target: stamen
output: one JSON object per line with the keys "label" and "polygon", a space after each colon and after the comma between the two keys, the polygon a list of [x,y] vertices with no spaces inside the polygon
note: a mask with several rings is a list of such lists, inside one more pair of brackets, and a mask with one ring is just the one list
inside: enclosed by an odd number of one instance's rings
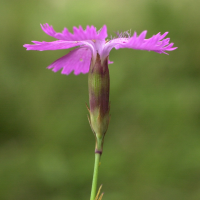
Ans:
{"label": "stamen", "polygon": [[130,30],[123,32],[118,32],[120,31],[115,32],[115,33],[117,37],[114,37],[113,36],[113,39],[111,35],[111,40],[117,38],[130,38],[131,36],[131,28]]}

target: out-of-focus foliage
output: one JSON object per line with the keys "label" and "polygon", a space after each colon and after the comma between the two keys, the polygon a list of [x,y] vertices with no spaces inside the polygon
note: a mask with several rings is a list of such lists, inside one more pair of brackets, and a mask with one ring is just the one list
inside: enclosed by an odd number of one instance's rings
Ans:
{"label": "out-of-focus foliage", "polygon": [[111,91],[110,99],[111,103],[111,122],[105,139],[104,150],[100,172],[99,184],[103,183],[104,200],[199,200],[200,196],[200,58],[200,16],[199,11],[200,1],[194,0],[117,0],[103,0],[99,1],[89,0],[36,0],[32,1],[18,0],[0,0],[0,26],[1,30],[0,57],[1,62],[0,75],[0,200],[82,200],[89,199],[93,169],[94,153],[94,137],[90,129],[87,119],[87,110],[85,104],[88,100],[87,75],[76,76],[72,74],[67,76],[47,70],[47,66],[60,57],[66,54],[68,50],[38,52],[25,50],[22,45],[32,40],[45,41],[55,40],[42,32],[39,23],[48,23],[53,25],[56,31],[62,31],[65,26],[72,30],[73,26],[95,25],[98,29],[105,23],[108,28],[109,37],[114,36],[116,31],[125,31],[130,29],[139,33],[144,30],[148,30],[147,38],[159,32],[169,31],[169,36],[178,48],[169,55],[160,55],[154,52],[137,51],[128,49],[112,50],[109,58],[115,63],[110,65]]}

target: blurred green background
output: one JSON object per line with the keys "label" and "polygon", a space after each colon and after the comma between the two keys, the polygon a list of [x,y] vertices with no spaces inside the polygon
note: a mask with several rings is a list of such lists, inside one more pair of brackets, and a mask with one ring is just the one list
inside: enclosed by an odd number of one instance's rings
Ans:
{"label": "blurred green background", "polygon": [[99,30],[105,23],[108,28],[108,34],[114,36],[115,32],[130,30],[140,33],[144,30],[148,30],[147,38],[159,32],[170,31],[168,36],[178,49],[166,55],[153,52],[139,51],[129,49],[113,50],[110,55],[110,60],[115,62],[110,67],[111,90],[110,94],[111,108],[111,122],[106,136],[99,174],[99,185],[103,183],[104,200],[124,200],[128,199],[141,200],[200,200],[200,194],[200,25],[200,1],[196,0],[103,0],[99,1],[91,0],[36,0],[32,1],[18,0],[0,0],[0,7],[0,37],[0,59],[1,63],[0,74],[0,200],[82,200],[89,199],[92,178],[94,157],[94,137],[87,120],[88,112],[85,105],[88,101],[87,75],[82,74],[78,76],[71,74],[67,76],[46,69],[52,62],[66,54],[70,50],[48,51],[41,52],[33,51],[27,51],[21,46],[26,43],[30,44],[32,40],[43,41],[53,41],[54,39],[44,33],[40,27],[40,23],[48,23],[53,26],[56,31],[60,32],[67,26],[71,32],[73,26],[95,25]]}

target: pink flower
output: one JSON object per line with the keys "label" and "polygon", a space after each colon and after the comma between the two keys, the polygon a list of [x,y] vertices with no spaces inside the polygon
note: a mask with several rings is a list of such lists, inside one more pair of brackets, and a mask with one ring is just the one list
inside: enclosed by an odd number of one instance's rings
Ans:
{"label": "pink flower", "polygon": [[[84,74],[89,72],[90,65],[95,63],[97,52],[100,56],[101,62],[105,60],[112,48],[118,49],[123,48],[128,48],[141,50],[154,51],[158,53],[163,53],[168,54],[164,51],[171,51],[176,49],[178,47],[173,47],[173,43],[169,43],[170,39],[168,38],[164,39],[168,32],[166,32],[162,35],[159,33],[155,35],[148,39],[145,38],[147,31],[143,31],[138,37],[136,32],[134,32],[133,36],[130,36],[128,32],[122,34],[118,34],[118,38],[115,38],[108,41],[106,40],[107,34],[107,28],[105,24],[98,32],[94,26],[87,26],[85,31],[81,26],[73,28],[74,34],[70,33],[65,27],[62,33],[56,33],[51,25],[50,27],[47,23],[41,26],[42,30],[47,34],[57,39],[56,41],[50,42],[45,42],[31,41],[35,44],[28,44],[22,45],[28,50],[39,50],[37,51],[51,50],[66,49],[78,46],[78,47],[70,52],[66,55],[53,62],[52,64],[48,66],[48,69],[52,69],[55,73],[61,69],[63,74],[69,75],[73,70],[75,75],[82,73]],[[113,62],[108,61],[109,65]]]}

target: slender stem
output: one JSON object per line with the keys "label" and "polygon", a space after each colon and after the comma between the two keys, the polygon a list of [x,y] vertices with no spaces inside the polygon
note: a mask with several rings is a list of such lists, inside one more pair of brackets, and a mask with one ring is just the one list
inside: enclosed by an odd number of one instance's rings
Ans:
{"label": "slender stem", "polygon": [[102,150],[102,138],[98,138],[97,136],[96,140],[97,139],[96,141],[95,156],[94,170],[93,174],[93,178],[91,192],[90,200],[95,200],[97,188],[98,172],[99,164],[101,156]]}
{"label": "slender stem", "polygon": [[93,179],[92,184],[91,195],[90,200],[95,200],[97,188],[98,171],[99,164],[100,160],[100,155],[99,153],[95,153],[95,161],[94,166]]}

